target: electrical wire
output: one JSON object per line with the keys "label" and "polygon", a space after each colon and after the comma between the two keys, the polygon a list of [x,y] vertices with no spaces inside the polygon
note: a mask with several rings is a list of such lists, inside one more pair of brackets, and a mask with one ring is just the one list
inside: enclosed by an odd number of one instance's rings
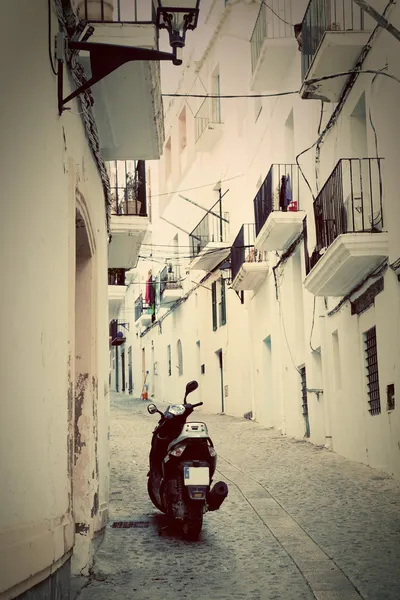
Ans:
{"label": "electrical wire", "polygon": [[[48,47],[49,59],[52,71],[53,71],[54,75],[57,75],[58,73],[55,68],[51,49],[52,45],[51,21],[51,0],[48,0]],[[58,67],[61,68],[63,67]]]}
{"label": "electrical wire", "polygon": [[243,173],[231,177],[226,179],[218,180],[211,183],[201,185],[190,188],[187,188],[182,190],[178,190],[160,193],[158,194],[152,194],[152,198],[168,195],[177,194],[184,192],[200,189],[208,187],[214,186],[218,183],[224,183],[244,176],[244,173]]}
{"label": "electrical wire", "polygon": [[341,299],[341,301],[332,309],[328,313],[329,317],[335,314],[351,297],[355,293],[360,290],[363,286],[369,279],[377,277],[387,269],[388,265],[388,259],[385,259],[377,268],[360,282],[354,289]]}
{"label": "electrical wire", "polygon": [[261,4],[266,6],[279,20],[288,25],[294,27],[295,24],[289,22],[284,19],[277,13],[276,13],[274,9],[263,0],[262,0]]}
{"label": "electrical wire", "polygon": [[253,98],[276,97],[285,96],[290,95],[299,94],[299,90],[294,91],[289,91],[276,93],[266,94],[244,94],[240,95],[234,94],[230,95],[212,94],[197,94],[163,93],[160,95],[167,97],[174,97],[197,98],[218,98],[225,99],[248,98]]}

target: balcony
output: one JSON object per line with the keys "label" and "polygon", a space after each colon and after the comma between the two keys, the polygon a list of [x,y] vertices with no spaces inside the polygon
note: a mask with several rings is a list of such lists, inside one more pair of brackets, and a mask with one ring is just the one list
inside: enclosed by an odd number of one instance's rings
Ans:
{"label": "balcony", "polygon": [[312,79],[352,70],[355,66],[363,47],[367,43],[373,24],[372,19],[352,0],[310,0],[302,23],[301,34],[302,58],[302,78],[304,82],[301,89],[300,94],[303,99],[316,99],[333,102],[338,102],[349,76],[343,76],[308,84],[307,81]]}
{"label": "balcony", "polygon": [[273,164],[268,173],[254,200],[255,224],[256,235],[255,246],[258,251],[268,251],[285,250],[302,231],[305,212],[300,210],[300,201],[305,196],[304,182],[300,181],[298,165],[288,164]]}
{"label": "balcony", "polygon": [[[92,87],[92,93],[94,100],[93,110],[99,132],[100,150],[105,161],[132,159],[158,159],[161,155],[164,136],[159,61],[134,61],[125,64]],[[152,0],[143,0],[139,2],[132,0],[77,0],[79,17],[86,20],[95,30],[89,41],[117,45],[136,46],[151,49],[158,49],[158,34],[155,22],[155,7]],[[79,58],[88,77],[92,75],[89,54],[81,51]]]}
{"label": "balcony", "polygon": [[140,295],[135,302],[134,309],[134,317],[136,326],[142,327],[144,328],[148,326],[152,322],[152,318],[151,309],[147,303],[143,301],[143,297],[144,296]]}
{"label": "balcony", "polygon": [[189,236],[190,252],[192,261],[189,266],[191,270],[201,270],[210,271],[227,258],[230,252],[230,248],[228,244],[229,228],[229,214],[225,212],[218,214],[210,212],[203,218]]}
{"label": "balcony", "polygon": [[266,278],[268,271],[268,266],[266,252],[256,250],[254,245],[255,237],[255,223],[244,224],[241,228],[233,244],[231,251],[232,277],[232,288],[237,291],[246,290],[251,290],[256,291],[259,286]]}
{"label": "balcony", "polygon": [[125,282],[125,269],[108,269],[108,294],[109,318],[112,320],[118,317],[120,309],[124,302],[126,289]]}
{"label": "balcony", "polygon": [[383,228],[381,159],[366,158],[364,159],[341,159],[315,200],[314,209],[316,232],[316,248],[311,258],[311,269],[306,278],[304,284],[307,290],[317,296],[331,296],[338,297],[347,295],[388,256],[388,235]]}
{"label": "balcony", "polygon": [[264,4],[261,5],[255,26],[250,41],[252,70],[251,91],[273,91],[279,88],[283,75],[288,69],[296,53],[297,47],[293,26],[289,25],[293,22],[291,0],[274,0],[269,2],[274,12]]}
{"label": "balcony", "polygon": [[180,270],[179,266],[168,265],[162,270],[160,276],[160,306],[164,308],[169,307],[182,297],[183,290],[180,275]]}
{"label": "balcony", "polygon": [[121,268],[130,269],[136,266],[140,247],[146,233],[148,226],[146,195],[145,166],[144,161],[137,161],[135,172],[126,177],[123,186],[118,184],[111,188],[112,197],[111,216],[111,222],[110,226],[112,238],[108,248],[108,266],[114,268]]}
{"label": "balcony", "polygon": [[120,323],[117,319],[113,319],[110,323],[109,328],[109,338],[111,346],[117,346],[121,345],[126,342],[125,334],[123,330],[126,324],[124,323]]}
{"label": "balcony", "polygon": [[206,152],[210,151],[222,136],[224,127],[221,118],[221,104],[219,98],[206,98],[195,115],[195,151]]}

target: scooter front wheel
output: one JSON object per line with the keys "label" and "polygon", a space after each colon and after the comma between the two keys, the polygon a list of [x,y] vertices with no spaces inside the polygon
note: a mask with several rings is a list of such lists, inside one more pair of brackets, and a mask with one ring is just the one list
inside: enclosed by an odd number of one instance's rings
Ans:
{"label": "scooter front wheel", "polygon": [[156,508],[162,512],[165,512],[162,508],[158,503],[151,484],[151,476],[148,477],[147,486],[148,494],[150,498],[151,501]]}

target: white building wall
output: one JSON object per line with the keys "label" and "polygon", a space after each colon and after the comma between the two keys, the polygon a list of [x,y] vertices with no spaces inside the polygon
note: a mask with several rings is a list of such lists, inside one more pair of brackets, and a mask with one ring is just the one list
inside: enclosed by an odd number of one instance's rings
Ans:
{"label": "white building wall", "polygon": [[[1,28],[2,63],[2,73],[8,92],[2,95],[0,117],[3,144],[2,165],[1,271],[3,280],[1,299],[3,332],[0,368],[1,395],[0,450],[1,457],[0,526],[0,591],[14,597],[47,577],[70,558],[75,545],[74,560],[81,568],[88,562],[89,548],[81,546],[80,537],[89,542],[94,532],[104,526],[108,495],[108,422],[107,295],[107,238],[103,188],[85,136],[77,103],[71,103],[72,112],[58,117],[56,79],[50,68],[47,44],[47,6],[18,1],[2,8]],[[74,460],[73,444],[75,373],[79,368],[75,350],[75,212],[78,199],[84,208],[93,243],[91,300],[93,311],[91,339],[93,351],[90,375],[91,401],[96,415],[84,416],[75,426],[90,443],[90,452],[81,468],[83,473],[89,463],[95,470],[95,476],[83,480],[80,490],[76,485],[73,499],[71,481],[81,478]],[[79,501],[89,529],[86,536],[74,534]],[[64,94],[71,92],[67,76],[64,82]],[[59,28],[52,13],[53,33]],[[93,507],[93,517],[87,517]]]}
{"label": "white building wall", "polygon": [[[211,322],[211,292],[201,287],[163,321],[135,340],[137,353],[143,346],[149,359],[152,341],[158,367],[153,385],[154,398],[176,403],[183,393],[185,383],[193,377],[201,382],[197,397],[205,402],[205,408],[217,412],[221,410],[220,381],[216,351],[222,347],[224,360],[224,384],[229,386],[224,411],[239,416],[252,411],[253,417],[264,425],[300,439],[306,435],[306,424],[302,409],[300,366],[306,366],[309,439],[312,443],[325,446],[347,457],[400,477],[400,438],[399,407],[389,412],[386,407],[386,386],[392,384],[399,390],[400,336],[399,285],[396,274],[389,267],[384,274],[384,291],[377,295],[373,306],[361,315],[352,315],[349,300],[333,315],[328,314],[342,299],[315,297],[304,288],[306,273],[305,248],[302,240],[296,250],[276,272],[276,283],[273,270],[283,253],[268,252],[269,273],[255,292],[246,291],[243,306],[234,291],[227,292],[227,324],[213,333]],[[302,181],[300,208],[307,216],[308,251],[311,256],[316,242],[313,201],[340,159],[381,156],[383,160],[384,227],[389,233],[389,264],[400,257],[399,229],[400,214],[397,199],[398,120],[396,114],[400,91],[398,83],[386,77],[362,74],[358,77],[333,128],[324,138],[317,164],[315,147],[301,154],[315,143],[334,111],[336,104],[302,99],[296,94],[260,99],[221,99],[222,137],[205,152],[198,153],[194,146],[195,114],[201,100],[175,98],[169,105],[166,128],[172,135],[171,178],[165,178],[165,154],[160,163],[159,191],[170,191],[171,195],[159,197],[160,216],[190,232],[205,214],[183,200],[176,191],[208,208],[219,198],[210,183],[222,180],[222,190],[230,189],[224,198],[224,208],[230,215],[230,245],[243,223],[254,222],[253,199],[273,163],[295,163],[297,155],[303,173],[311,189]],[[222,2],[215,3],[207,19],[207,39],[215,39],[204,54],[205,42],[194,50],[178,88],[179,93],[206,93],[212,91],[211,76],[219,66],[221,94],[250,94],[251,69],[249,42],[259,7],[252,3],[231,2],[226,13]],[[374,324],[377,330],[381,409],[381,415],[370,416],[366,384],[363,333]],[[387,71],[399,77],[397,41],[383,30],[376,38],[364,65],[365,69],[381,69],[387,62]],[[284,71],[276,93],[299,90],[301,85],[301,55],[296,48],[289,68]],[[353,110],[364,92],[366,101],[366,147],[352,120]],[[178,117],[186,105],[187,145],[183,154],[179,150]],[[179,338],[184,349],[184,374],[179,378],[176,373],[176,343]],[[173,229],[161,220],[156,234],[167,244],[173,237]],[[292,3],[296,22],[300,22],[307,3]],[[205,273],[192,272],[185,284],[185,292],[189,289]],[[172,348],[172,375],[168,377],[167,344]],[[399,27],[400,11],[396,6],[389,18]],[[198,341],[200,341],[200,363],[206,366],[205,375],[199,375]],[[179,230],[179,245],[188,245],[188,237]],[[377,150],[369,110],[378,136]],[[141,361],[138,357],[135,363],[140,378]],[[289,125],[293,118],[293,135]],[[211,286],[211,278],[203,284]]]}

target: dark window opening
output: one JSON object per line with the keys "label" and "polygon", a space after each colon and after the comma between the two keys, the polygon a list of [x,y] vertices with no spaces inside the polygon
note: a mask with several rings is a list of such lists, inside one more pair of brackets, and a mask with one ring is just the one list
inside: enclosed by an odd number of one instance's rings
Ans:
{"label": "dark window opening", "polygon": [[376,327],[374,326],[364,334],[365,353],[367,376],[367,380],[369,400],[369,413],[374,416],[381,413],[378,364],[377,348]]}

